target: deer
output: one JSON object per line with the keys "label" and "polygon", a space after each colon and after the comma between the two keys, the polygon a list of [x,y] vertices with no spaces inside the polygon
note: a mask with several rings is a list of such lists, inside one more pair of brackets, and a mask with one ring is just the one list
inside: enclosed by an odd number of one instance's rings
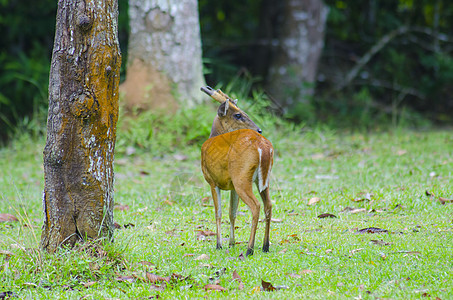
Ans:
{"label": "deer", "polygon": [[221,190],[230,191],[230,199],[229,214],[230,224],[229,247],[235,246],[235,227],[239,198],[249,207],[252,215],[251,232],[247,247],[246,256],[253,255],[254,251],[255,237],[258,224],[260,209],[260,203],[255,196],[253,190],[253,184],[255,183],[264,205],[265,225],[265,231],[262,252],[269,252],[269,245],[270,225],[272,213],[272,205],[269,190],[269,182],[273,161],[274,148],[271,142],[261,135],[262,131],[250,118],[247,114],[237,106],[237,100],[233,100],[221,91],[207,86],[200,89],[217,101],[221,103],[213,122],[209,139],[204,142],[201,149],[201,165],[204,178],[210,186],[215,212],[217,249],[222,249],[221,238]]}

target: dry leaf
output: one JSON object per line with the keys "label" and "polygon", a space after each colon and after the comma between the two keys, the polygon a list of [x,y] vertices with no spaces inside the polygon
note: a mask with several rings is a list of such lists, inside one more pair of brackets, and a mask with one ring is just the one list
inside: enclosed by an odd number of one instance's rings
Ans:
{"label": "dry leaf", "polygon": [[234,280],[238,281],[239,285],[238,288],[239,290],[243,290],[244,289],[244,285],[242,281],[240,276],[238,274],[236,270],[234,270],[233,273],[233,280]]}
{"label": "dry leaf", "polygon": [[121,275],[115,278],[118,281],[123,282],[127,282],[132,283],[136,281],[136,278],[133,276],[128,275],[124,276]]}
{"label": "dry leaf", "polygon": [[406,150],[400,149],[402,150],[398,150],[397,153],[398,156],[401,156],[407,153],[407,150]]}
{"label": "dry leaf", "polygon": [[201,254],[201,255],[194,259],[197,260],[209,260],[210,256],[209,258],[209,255],[205,254]]}
{"label": "dry leaf", "polygon": [[354,249],[350,251],[351,255],[352,255],[363,250],[365,248],[357,248],[359,249]]}
{"label": "dry leaf", "polygon": [[205,230],[195,230],[196,234],[197,241],[198,240],[204,240],[209,236],[215,236],[216,234],[216,233],[209,230],[203,231]]}
{"label": "dry leaf", "polygon": [[155,283],[164,282],[168,282],[170,281],[170,277],[163,277],[152,273],[146,272],[146,277],[147,281],[148,281],[154,284]]}
{"label": "dry leaf", "polygon": [[293,273],[286,274],[290,277],[295,278],[301,278],[301,275],[299,274],[294,273]]}
{"label": "dry leaf", "polygon": [[204,289],[207,290],[221,291],[225,291],[227,290],[223,287],[217,284],[208,284],[204,286]]}
{"label": "dry leaf", "polygon": [[287,248],[285,248],[283,249],[277,253],[282,254],[283,254],[287,252]]}
{"label": "dry leaf", "polygon": [[315,272],[311,270],[306,269],[308,270],[303,270],[298,273],[300,274],[309,274]]}
{"label": "dry leaf", "polygon": [[318,218],[338,218],[334,215],[329,213],[325,213],[318,215]]}
{"label": "dry leaf", "polygon": [[7,213],[1,213],[0,216],[0,222],[18,222],[17,216],[16,218],[14,215]]}
{"label": "dry leaf", "polygon": [[453,201],[453,199],[449,199],[441,197],[439,197],[438,200],[439,200],[441,204],[452,203]]}
{"label": "dry leaf", "polygon": [[356,232],[356,234],[369,233],[388,233],[388,230],[382,229],[380,228],[371,227],[367,228],[361,229]]}
{"label": "dry leaf", "polygon": [[314,197],[310,199],[307,204],[308,205],[310,206],[313,205],[317,203],[321,200],[319,197]]}
{"label": "dry leaf", "polygon": [[82,283],[82,285],[86,288],[90,287],[97,283],[97,281],[88,281],[90,282]]}
{"label": "dry leaf", "polygon": [[140,261],[139,264],[145,265],[148,266],[153,267],[156,266],[152,263],[147,261]]}
{"label": "dry leaf", "polygon": [[114,210],[121,211],[129,210],[130,209],[129,205],[117,204],[114,205]]}
{"label": "dry leaf", "polygon": [[383,241],[384,240],[371,240],[371,243],[382,246],[386,246],[391,244],[391,243]]}
{"label": "dry leaf", "polygon": [[356,208],[346,207],[340,212],[347,212],[351,214],[359,213],[362,212],[366,212],[366,209],[364,208]]}
{"label": "dry leaf", "polygon": [[273,285],[269,282],[267,282],[263,280],[262,281],[262,287],[264,291],[274,291],[276,290]]}

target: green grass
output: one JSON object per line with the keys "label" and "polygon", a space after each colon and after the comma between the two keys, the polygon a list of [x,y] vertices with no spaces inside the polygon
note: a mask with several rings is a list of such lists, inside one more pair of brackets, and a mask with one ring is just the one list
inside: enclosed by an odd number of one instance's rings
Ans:
{"label": "green grass", "polygon": [[[198,241],[195,230],[215,230],[214,212],[210,202],[202,199],[210,196],[199,165],[199,141],[190,146],[172,147],[169,153],[139,148],[131,156],[120,150],[116,157],[115,202],[130,206],[126,211],[114,210],[115,221],[121,225],[130,224],[135,225],[115,231],[115,243],[98,246],[90,243],[77,246],[76,250],[63,249],[52,256],[37,250],[41,233],[43,176],[42,159],[43,140],[19,139],[0,151],[0,213],[9,213],[19,217],[19,222],[0,223],[0,250],[9,251],[9,255],[0,252],[0,292],[12,291],[20,298],[46,299],[50,298],[75,299],[146,299],[158,295],[162,299],[210,298],[317,299],[419,299],[427,297],[445,299],[453,299],[453,204],[440,205],[438,197],[453,198],[453,137],[450,131],[433,131],[429,132],[399,131],[375,134],[341,134],[326,130],[267,130],[265,135],[273,142],[276,152],[271,188],[273,203],[273,218],[280,220],[271,224],[271,245],[269,253],[261,253],[264,225],[259,223],[255,255],[242,261],[240,254],[245,253],[250,227],[250,215],[244,204],[240,203],[235,240],[242,242],[230,249],[226,239],[222,250],[215,250],[215,236]],[[162,291],[155,290],[150,282],[145,281],[147,271],[160,276],[182,275],[186,280],[175,280]],[[260,291],[261,279],[286,288],[271,292]],[[357,229],[377,227],[390,231],[382,234],[357,234]],[[216,281],[228,291],[223,292],[205,291],[202,287]],[[224,204],[222,229],[224,239],[228,236],[228,207]],[[245,284],[241,291],[238,282],[231,280],[235,269]],[[320,213],[333,213],[337,218],[317,218]],[[308,200],[315,196],[322,200],[308,207]],[[355,214],[344,210],[348,208],[366,208]],[[205,260],[195,260],[203,253],[210,257]],[[132,282],[117,280],[126,275]],[[375,244],[372,240],[383,240],[384,245]],[[427,197],[426,190],[436,196]],[[123,151],[127,145],[120,141]],[[369,198],[359,202],[351,200]]]}

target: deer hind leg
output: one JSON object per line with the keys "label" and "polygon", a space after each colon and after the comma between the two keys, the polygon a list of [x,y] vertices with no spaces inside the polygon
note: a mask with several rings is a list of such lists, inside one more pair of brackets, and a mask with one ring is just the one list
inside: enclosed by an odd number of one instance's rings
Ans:
{"label": "deer hind leg", "polygon": [[270,226],[272,214],[272,205],[269,193],[269,188],[267,188],[260,192],[260,195],[263,201],[264,207],[265,220],[266,224],[263,245],[263,249],[262,247],[263,252],[269,252],[270,236]]}
{"label": "deer hind leg", "polygon": [[237,213],[238,206],[238,202],[239,198],[237,193],[235,190],[231,190],[230,197],[229,217],[230,219],[230,233],[229,246],[231,247],[235,245],[235,238],[234,234],[235,228],[235,221]]}
{"label": "deer hind leg", "polygon": [[219,188],[215,186],[211,186],[211,191],[214,204],[215,211],[216,225],[216,229],[217,243],[216,247],[217,249],[221,249],[222,248],[221,243],[221,197],[220,190]]}
{"label": "deer hind leg", "polygon": [[256,198],[253,193],[252,185],[252,181],[250,177],[250,180],[245,180],[235,185],[235,189],[238,195],[250,209],[252,214],[252,220],[251,231],[247,249],[246,256],[253,254],[254,250],[253,250],[255,242],[255,237],[258,223],[260,208],[260,204]]}

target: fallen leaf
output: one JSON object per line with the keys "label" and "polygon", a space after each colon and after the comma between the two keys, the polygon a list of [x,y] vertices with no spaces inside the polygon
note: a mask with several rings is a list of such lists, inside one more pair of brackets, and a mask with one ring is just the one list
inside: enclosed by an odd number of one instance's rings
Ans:
{"label": "fallen leaf", "polygon": [[274,291],[276,290],[273,285],[269,282],[267,282],[263,280],[262,281],[262,287],[264,291]]}
{"label": "fallen leaf", "polygon": [[236,270],[234,270],[233,273],[232,278],[233,276],[233,281],[237,281],[239,284],[238,288],[239,290],[243,290],[244,289],[244,285],[242,281],[240,276],[238,274]]}
{"label": "fallen leaf", "polygon": [[287,214],[289,216],[298,216],[299,214],[300,213],[292,212]]}
{"label": "fallen leaf", "polygon": [[434,193],[431,192],[427,190],[425,192],[426,196],[433,197],[435,196]]}
{"label": "fallen leaf", "polygon": [[407,150],[406,150],[400,149],[402,150],[398,150],[397,153],[398,156],[401,156],[407,153]]}
{"label": "fallen leaf", "polygon": [[114,228],[116,229],[120,229],[123,227],[121,225],[116,222],[114,222]]}
{"label": "fallen leaf", "polygon": [[453,199],[449,199],[441,197],[440,197],[437,199],[441,202],[440,203],[444,205],[444,204],[448,203],[452,203],[453,201]]}
{"label": "fallen leaf", "polygon": [[147,171],[145,170],[140,170],[139,174],[140,172],[140,175],[144,176],[149,175],[151,174]]}
{"label": "fallen leaf", "polygon": [[383,229],[374,227],[371,227],[367,228],[361,229],[356,232],[356,234],[371,233],[388,233],[388,230]]}
{"label": "fallen leaf", "polygon": [[155,283],[164,282],[168,282],[170,281],[170,277],[164,277],[148,272],[146,272],[146,277],[147,281],[148,281],[154,284]]}
{"label": "fallen leaf", "polygon": [[277,253],[282,254],[283,254],[287,252],[287,248],[285,248],[283,249]]}
{"label": "fallen leaf", "polygon": [[314,271],[307,269],[305,270],[303,270],[298,273],[300,274],[309,274],[314,272]]}
{"label": "fallen leaf", "polygon": [[203,240],[207,238],[205,237],[211,236],[215,236],[216,234],[216,233],[209,230],[203,231],[205,230],[195,230],[196,234],[197,241],[198,240]]}
{"label": "fallen leaf", "polygon": [[135,227],[135,224],[131,223],[129,223],[122,225],[125,227],[123,228]]}
{"label": "fallen leaf", "polygon": [[178,161],[186,161],[188,158],[188,156],[180,154],[177,154],[173,155],[173,158]]}
{"label": "fallen leaf", "polygon": [[318,215],[318,218],[338,218],[334,215],[329,213],[325,213]]}
{"label": "fallen leaf", "polygon": [[314,197],[310,199],[307,204],[308,205],[310,206],[315,204],[319,202],[319,201],[322,199],[318,197]]}
{"label": "fallen leaf", "polygon": [[156,266],[152,263],[147,261],[140,261],[139,264],[140,264],[153,267]]}
{"label": "fallen leaf", "polygon": [[207,290],[221,291],[225,291],[227,290],[223,287],[217,284],[208,284],[204,286],[204,289]]}
{"label": "fallen leaf", "polygon": [[384,246],[391,245],[391,243],[383,241],[384,240],[371,240],[371,243],[378,245]]}
{"label": "fallen leaf", "polygon": [[351,214],[359,213],[362,212],[366,212],[366,209],[364,208],[356,208],[346,207],[340,212],[347,212]]}
{"label": "fallen leaf", "polygon": [[90,282],[82,283],[82,285],[86,288],[90,287],[97,283],[97,281],[88,281]]}
{"label": "fallen leaf", "polygon": [[19,220],[14,215],[7,213],[0,213],[0,222],[18,222]]}
{"label": "fallen leaf", "polygon": [[127,275],[125,276],[121,275],[115,278],[118,281],[123,282],[127,282],[132,283],[136,281],[136,278],[133,276]]}
{"label": "fallen leaf", "polygon": [[286,274],[290,277],[295,278],[301,278],[301,275],[300,274],[292,273],[291,273]]}
{"label": "fallen leaf", "polygon": [[121,211],[125,211],[130,209],[129,205],[117,204],[114,206],[114,210]]}
{"label": "fallen leaf", "polygon": [[241,252],[238,257],[238,259],[244,261],[245,259],[245,257],[243,253]]}
{"label": "fallen leaf", "polygon": [[15,254],[12,253],[14,252],[12,252],[5,250],[0,250],[0,255],[5,255],[7,258],[8,259]]}
{"label": "fallen leaf", "polygon": [[[151,284],[149,288],[151,289],[149,290],[158,291],[164,291],[166,287],[166,284],[165,283],[160,285]],[[156,295],[156,299],[159,298],[159,295]]]}
{"label": "fallen leaf", "polygon": [[186,253],[182,256],[185,257],[191,257],[196,255],[192,253],[191,253]]}
{"label": "fallen leaf", "polygon": [[209,260],[210,256],[209,258],[209,255],[205,254],[201,254],[201,255],[194,259],[197,260]]}
{"label": "fallen leaf", "polygon": [[359,249],[354,249],[350,251],[351,255],[352,255],[363,250],[365,248],[357,248]]}

